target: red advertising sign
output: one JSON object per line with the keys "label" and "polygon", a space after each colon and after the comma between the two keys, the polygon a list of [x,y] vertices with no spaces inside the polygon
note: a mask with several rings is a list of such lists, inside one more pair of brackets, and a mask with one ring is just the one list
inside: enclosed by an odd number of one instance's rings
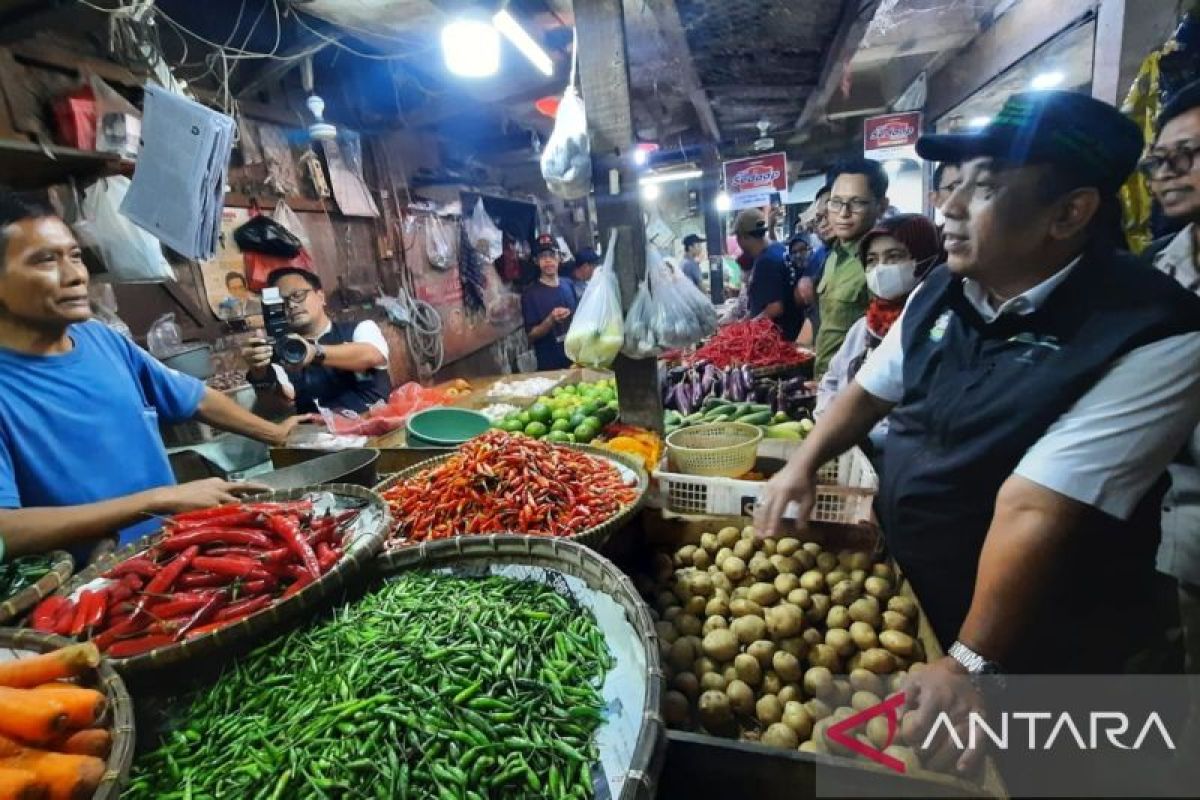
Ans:
{"label": "red advertising sign", "polygon": [[779,152],[724,162],[723,167],[726,191],[732,199],[734,208],[743,208],[768,204],[771,193],[787,193],[789,189],[786,154]]}
{"label": "red advertising sign", "polygon": [[869,118],[864,123],[864,154],[869,158],[879,159],[905,157],[915,158],[915,145],[921,133],[921,112],[904,112]]}

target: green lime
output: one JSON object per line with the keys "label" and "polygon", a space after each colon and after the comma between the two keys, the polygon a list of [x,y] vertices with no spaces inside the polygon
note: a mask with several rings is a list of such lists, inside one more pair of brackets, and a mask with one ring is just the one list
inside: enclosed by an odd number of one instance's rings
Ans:
{"label": "green lime", "polygon": [[522,426],[529,424],[532,420],[530,415],[527,411],[523,411],[516,414],[516,419],[520,422]]}
{"label": "green lime", "polygon": [[552,414],[552,419],[556,421],[563,420],[569,420],[572,415],[572,411],[569,409],[560,407],[555,409]]}
{"label": "green lime", "polygon": [[524,426],[518,419],[506,419],[500,423],[500,429],[509,432],[523,432]]}
{"label": "green lime", "polygon": [[605,388],[598,393],[597,397],[600,402],[607,403],[616,399],[613,390]]}
{"label": "green lime", "polygon": [[531,420],[534,421],[546,423],[550,422],[552,418],[552,410],[546,403],[538,402],[531,406],[528,411]]}
{"label": "green lime", "polygon": [[597,403],[589,401],[582,406],[580,410],[584,413],[584,415],[589,417],[595,414],[599,407]]}
{"label": "green lime", "polygon": [[552,430],[546,437],[547,440],[554,443],[569,443],[572,439],[571,434],[560,430]]}
{"label": "green lime", "polygon": [[581,411],[575,411],[570,418],[570,424],[572,428],[578,427],[584,423],[587,417],[588,416]]}
{"label": "green lime", "polygon": [[577,387],[574,385],[565,385],[567,386],[560,387],[564,394],[575,394],[577,391]]}
{"label": "green lime", "polygon": [[551,397],[555,398],[559,398],[563,395],[565,391],[564,387],[555,387],[551,393]]}
{"label": "green lime", "polygon": [[553,432],[567,432],[573,430],[573,429],[568,420],[564,419],[556,419],[549,428]]}
{"label": "green lime", "polygon": [[536,438],[544,437],[548,431],[547,427],[544,423],[537,421],[533,421],[524,427],[524,433],[529,436]]}
{"label": "green lime", "polygon": [[574,430],[574,434],[576,442],[585,444],[594,439],[598,432],[598,428],[595,428],[585,422]]}
{"label": "green lime", "polygon": [[606,402],[606,407],[615,410],[619,408],[619,403],[617,399],[613,399]]}
{"label": "green lime", "polygon": [[617,410],[606,406],[597,410],[596,417],[601,423],[606,425],[615,421],[618,416]]}

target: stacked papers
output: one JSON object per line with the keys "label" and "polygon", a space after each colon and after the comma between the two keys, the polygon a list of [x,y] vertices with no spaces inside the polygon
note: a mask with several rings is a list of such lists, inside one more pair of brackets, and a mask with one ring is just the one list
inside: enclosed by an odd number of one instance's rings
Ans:
{"label": "stacked papers", "polygon": [[132,184],[121,206],[123,215],[184,257],[196,260],[208,260],[214,257],[219,236],[227,169],[236,125],[232,118],[157,85],[146,85],[141,149]]}

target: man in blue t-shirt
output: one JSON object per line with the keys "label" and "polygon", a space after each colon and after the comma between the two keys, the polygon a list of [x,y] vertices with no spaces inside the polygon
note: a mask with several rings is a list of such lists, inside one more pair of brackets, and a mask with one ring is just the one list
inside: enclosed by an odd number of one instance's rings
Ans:
{"label": "man in blue t-shirt", "polygon": [[235,501],[239,494],[264,488],[212,479],[176,486],[158,430],[157,421],[178,422],[196,418],[219,428],[277,445],[284,443],[297,418],[278,425],[250,414],[223,394],[165,366],[131,342],[91,318],[87,274],[79,246],[67,225],[45,206],[14,194],[0,194],[0,533],[6,554],[19,554],[65,547],[85,558],[96,541],[119,532],[122,545],[157,528],[153,517]]}
{"label": "man in blue t-shirt", "polygon": [[768,243],[766,239],[768,227],[764,214],[759,209],[745,209],[735,220],[734,229],[738,245],[746,255],[754,260],[747,289],[749,316],[770,318],[779,328],[785,340],[794,341],[799,334],[803,323],[803,315],[795,301],[786,247],[779,242]]}
{"label": "man in blue t-shirt", "polygon": [[524,326],[529,340],[536,354],[538,371],[565,369],[572,365],[565,352],[564,342],[570,326],[570,318],[577,307],[576,295],[559,276],[560,256],[554,238],[544,233],[539,237],[535,246],[534,255],[539,271],[539,279],[525,290],[521,298]]}

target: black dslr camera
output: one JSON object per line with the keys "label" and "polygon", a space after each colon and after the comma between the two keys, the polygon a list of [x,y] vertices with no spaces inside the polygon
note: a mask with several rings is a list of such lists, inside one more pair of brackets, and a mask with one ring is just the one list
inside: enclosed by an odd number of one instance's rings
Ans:
{"label": "black dslr camera", "polygon": [[267,287],[262,290],[262,302],[264,325],[267,336],[273,343],[274,349],[273,360],[285,366],[294,366],[303,363],[307,354],[307,348],[304,342],[290,337],[291,332],[285,302],[278,289],[273,287]]}

